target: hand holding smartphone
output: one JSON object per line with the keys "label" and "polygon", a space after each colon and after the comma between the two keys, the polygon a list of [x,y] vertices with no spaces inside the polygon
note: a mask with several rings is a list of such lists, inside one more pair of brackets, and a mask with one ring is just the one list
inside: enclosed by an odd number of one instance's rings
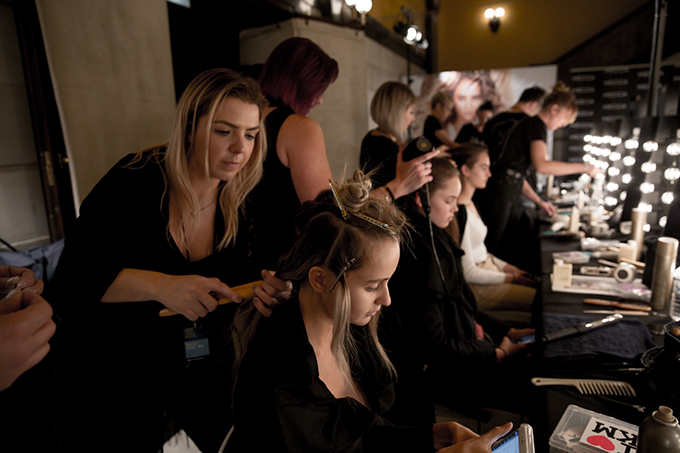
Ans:
{"label": "hand holding smartphone", "polygon": [[531,426],[527,424],[521,424],[517,429],[512,431],[506,436],[498,441],[492,448],[492,452],[497,453],[534,453],[534,447],[533,430]]}

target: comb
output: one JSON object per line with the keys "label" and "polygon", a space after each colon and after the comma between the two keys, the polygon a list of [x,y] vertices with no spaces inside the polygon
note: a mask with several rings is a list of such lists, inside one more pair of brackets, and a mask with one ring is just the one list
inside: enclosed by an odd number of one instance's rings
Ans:
{"label": "comb", "polygon": [[576,387],[581,394],[606,395],[636,396],[635,390],[629,383],[621,381],[590,379],[567,379],[534,377],[531,381],[535,386],[556,385],[567,385]]}

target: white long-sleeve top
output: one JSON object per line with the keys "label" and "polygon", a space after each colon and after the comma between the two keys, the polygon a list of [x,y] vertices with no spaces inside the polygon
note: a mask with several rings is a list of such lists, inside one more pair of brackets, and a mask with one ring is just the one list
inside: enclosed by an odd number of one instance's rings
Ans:
{"label": "white long-sleeve top", "polygon": [[[505,283],[505,273],[488,270],[481,268],[476,264],[485,262],[489,255],[484,243],[488,229],[477,213],[466,209],[467,215],[467,219],[463,235],[461,239],[461,248],[465,253],[462,257],[462,264],[466,281],[471,284],[487,285]],[[492,255],[493,262],[497,265],[499,269],[503,269],[508,263]]]}

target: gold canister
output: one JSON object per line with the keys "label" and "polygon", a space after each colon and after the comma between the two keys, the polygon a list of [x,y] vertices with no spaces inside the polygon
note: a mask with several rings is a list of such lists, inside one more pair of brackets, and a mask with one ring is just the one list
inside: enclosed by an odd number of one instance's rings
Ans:
{"label": "gold canister", "polygon": [[631,218],[632,222],[631,237],[630,239],[636,241],[637,247],[636,256],[636,260],[640,260],[642,253],[642,247],[644,239],[644,231],[643,229],[646,224],[647,220],[647,211],[637,208],[632,208]]}
{"label": "gold canister", "polygon": [[658,240],[652,277],[651,290],[652,288],[651,302],[652,308],[656,310],[665,310],[668,308],[671,295],[673,280],[673,271],[674,273],[678,249],[678,240],[670,237],[660,237]]}

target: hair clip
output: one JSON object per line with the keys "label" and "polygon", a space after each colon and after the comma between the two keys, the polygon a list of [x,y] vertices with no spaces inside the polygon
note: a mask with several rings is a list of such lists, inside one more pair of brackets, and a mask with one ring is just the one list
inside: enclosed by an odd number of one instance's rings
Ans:
{"label": "hair clip", "polygon": [[356,261],[356,258],[352,258],[346,264],[338,275],[333,284],[330,290],[331,294],[332,293],[339,280],[347,271]]}
{"label": "hair clip", "polygon": [[[351,213],[356,216],[366,221],[387,231],[392,234],[397,235],[398,233],[398,229],[386,223],[381,222],[375,219],[360,213]],[[329,184],[335,200],[336,204],[341,211],[342,218],[345,220],[349,220],[349,213],[344,206],[340,200],[337,190],[332,180],[329,180]]]}

